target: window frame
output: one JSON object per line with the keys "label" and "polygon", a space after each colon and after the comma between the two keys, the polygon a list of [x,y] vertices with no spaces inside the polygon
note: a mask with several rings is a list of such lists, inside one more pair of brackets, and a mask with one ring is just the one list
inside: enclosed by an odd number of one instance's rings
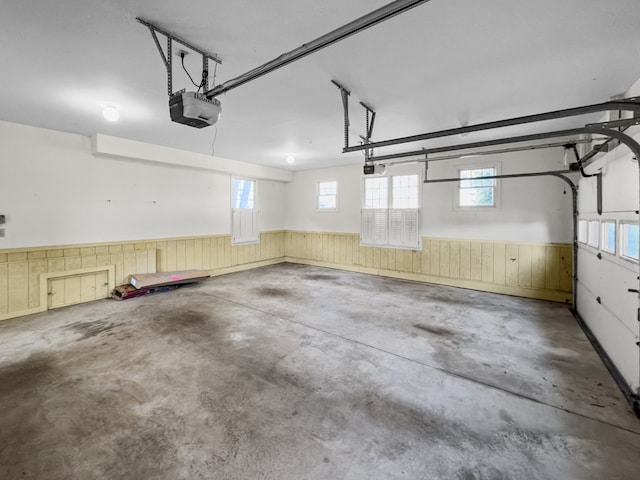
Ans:
{"label": "window frame", "polygon": [[[638,222],[628,221],[619,221],[619,231],[620,235],[619,242],[619,257],[629,262],[638,263],[640,259],[625,254],[626,238],[625,231],[625,227],[631,225],[638,226]],[[639,254],[640,257],[640,251]]]}
{"label": "window frame", "polygon": [[[258,188],[258,179],[239,176],[231,176],[230,181],[230,205],[231,217],[230,221],[231,227],[231,244],[236,245],[255,244],[260,243],[260,232],[258,222],[259,209]],[[243,181],[248,181],[253,183],[253,208],[239,207],[235,207],[235,198],[234,185],[236,180]],[[250,217],[251,225],[252,235],[246,236],[236,237],[236,221],[246,222],[247,219],[239,217]]]}
{"label": "window frame", "polygon": [[[601,234],[600,238],[601,240],[601,244],[600,249],[604,252],[614,256],[616,255],[619,249],[617,244],[618,240],[617,233],[617,222],[614,220],[602,220],[601,223]],[[607,225],[614,225],[613,232],[613,250],[608,249],[607,246],[608,236],[609,238],[608,232],[606,228]]]}
{"label": "window frame", "polygon": [[[325,213],[334,213],[339,211],[339,183],[338,179],[331,179],[327,180],[320,180],[316,182],[315,210],[316,212]],[[336,187],[334,197],[335,195],[335,208],[320,208],[320,189],[322,183],[335,183]]]}
{"label": "window frame", "polygon": [[589,224],[588,220],[584,219],[580,219],[578,222],[578,227],[577,238],[578,242],[584,245],[587,245],[588,241]]}
{"label": "window frame", "polygon": [[[362,202],[360,236],[360,246],[415,250],[422,249],[421,219],[423,192],[423,183],[422,172],[414,167],[410,169],[400,169],[393,173],[388,171],[383,175],[365,175],[362,182],[362,193],[361,198]],[[415,176],[417,180],[417,207],[393,207],[393,177]],[[385,179],[386,191],[386,207],[367,207],[367,180]],[[386,229],[383,236],[379,235],[377,229],[371,244],[363,241],[364,236],[365,216],[367,221],[376,223],[380,221],[381,216],[386,217]],[[391,223],[398,221],[398,216],[402,217],[401,237],[413,230],[416,235],[415,244],[407,243],[410,238],[404,238],[402,242],[392,240],[397,230],[392,230]],[[384,242],[380,241],[384,237]]]}
{"label": "window frame", "polygon": [[[600,238],[601,230],[600,221],[596,220],[588,220],[588,228],[587,241],[587,245],[595,249],[599,249],[600,245]],[[595,239],[593,238],[595,235]]]}
{"label": "window frame", "polygon": [[[501,207],[501,184],[500,179],[493,179],[494,183],[493,188],[493,193],[494,205],[460,205],[460,195],[462,187],[462,181],[458,181],[453,193],[454,197],[453,205],[455,210],[462,211],[494,211]],[[485,163],[468,163],[456,165],[456,175],[459,180],[467,180],[460,177],[462,171],[473,170],[494,169],[494,176],[497,176],[501,174],[501,162],[487,162]],[[480,187],[467,187],[470,188],[482,188]]]}

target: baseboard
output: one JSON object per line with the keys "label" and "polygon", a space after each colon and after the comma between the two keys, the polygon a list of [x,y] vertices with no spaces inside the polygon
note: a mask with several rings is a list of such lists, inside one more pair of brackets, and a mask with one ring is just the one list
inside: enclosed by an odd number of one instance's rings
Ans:
{"label": "baseboard", "polygon": [[286,262],[285,257],[280,257],[267,260],[248,263],[243,264],[230,267],[208,270],[209,274],[213,277],[252,269],[281,263]]}
{"label": "baseboard", "polygon": [[293,263],[303,264],[343,270],[376,275],[387,277],[455,287],[513,296],[564,303],[571,303],[571,295],[565,292],[519,287],[504,286],[466,280],[455,279],[429,275],[359,266],[338,264],[292,257],[285,257],[285,261]]}

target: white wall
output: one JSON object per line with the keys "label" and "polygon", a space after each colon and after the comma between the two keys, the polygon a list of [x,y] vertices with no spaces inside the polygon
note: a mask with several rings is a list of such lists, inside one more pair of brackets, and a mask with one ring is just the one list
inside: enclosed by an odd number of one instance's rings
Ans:
{"label": "white wall", "polygon": [[[4,122],[0,122],[0,213],[8,216],[4,227],[6,236],[0,239],[0,248],[11,248],[204,235],[230,234],[230,175],[198,168],[113,157],[99,157],[91,154],[91,141],[87,137]],[[259,179],[259,225],[262,231],[284,229],[284,183]],[[172,155],[179,161],[180,152],[173,150]],[[250,163],[244,173],[251,173]]]}
{"label": "white wall", "polygon": [[[422,236],[548,243],[553,242],[571,243],[572,239],[572,223],[571,192],[560,179],[547,177],[535,178],[501,180],[501,199],[499,208],[483,209],[458,209],[454,207],[458,183],[436,184],[426,184],[423,189]],[[358,233],[360,226],[360,212],[362,205],[362,188],[363,180],[362,165],[338,168],[295,172],[294,181],[286,185],[287,212],[286,229],[297,230]],[[478,166],[498,162],[502,173],[511,173],[563,169],[563,148],[556,148],[479,157],[471,159],[431,162],[428,174],[429,178],[456,177],[459,166],[474,165]],[[325,180],[339,180],[339,211],[335,213],[315,211],[316,183]],[[392,173],[400,169],[412,168],[422,173],[422,165],[389,167],[386,172]]]}

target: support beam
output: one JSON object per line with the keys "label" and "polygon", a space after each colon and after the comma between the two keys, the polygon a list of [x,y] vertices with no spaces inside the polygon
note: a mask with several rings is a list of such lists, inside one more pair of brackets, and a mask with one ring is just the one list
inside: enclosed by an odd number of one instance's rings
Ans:
{"label": "support beam", "polygon": [[340,27],[276,58],[241,75],[217,86],[205,93],[208,98],[215,97],[282,67],[366,29],[429,1],[430,0],[396,0]]}

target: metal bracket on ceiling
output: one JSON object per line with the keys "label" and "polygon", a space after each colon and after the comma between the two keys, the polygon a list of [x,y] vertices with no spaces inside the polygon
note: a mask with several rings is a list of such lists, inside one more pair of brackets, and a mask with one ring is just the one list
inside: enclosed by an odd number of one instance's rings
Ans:
{"label": "metal bracket on ceiling", "polygon": [[349,147],[349,128],[350,124],[349,117],[349,102],[348,97],[350,96],[351,92],[344,87],[335,80],[330,81],[336,86],[337,86],[341,93],[341,97],[343,106],[343,115],[344,135],[344,139],[345,149]]}
{"label": "metal bracket on ceiling", "polygon": [[[360,104],[365,110],[365,116],[366,134],[363,140],[365,145],[370,144],[375,121],[376,113],[373,109],[361,101]],[[365,149],[365,161],[367,164],[370,160],[373,150],[371,149]]]}
{"label": "metal bracket on ceiling", "polygon": [[[343,107],[344,145],[345,143],[345,149],[349,149],[349,129],[350,125],[349,110],[349,97],[352,93],[334,79],[330,81],[340,90]],[[365,109],[365,136],[359,135],[362,141],[362,145],[367,145],[371,143],[371,139],[375,123],[376,113],[372,108],[363,102],[359,102],[361,106]],[[372,155],[373,150],[365,148],[364,151],[365,159],[365,163],[369,163]]]}
{"label": "metal bracket on ceiling", "polygon": [[[167,71],[167,88],[169,97],[173,95],[173,67],[172,63],[173,49],[173,42],[180,44],[202,56],[203,80],[204,91],[208,91],[208,62],[211,60],[218,64],[222,63],[221,59],[216,55],[205,51],[154,25],[147,21],[140,18],[135,18],[140,23],[148,27]],[[165,35],[167,42],[166,55],[161,46],[157,34]]]}

